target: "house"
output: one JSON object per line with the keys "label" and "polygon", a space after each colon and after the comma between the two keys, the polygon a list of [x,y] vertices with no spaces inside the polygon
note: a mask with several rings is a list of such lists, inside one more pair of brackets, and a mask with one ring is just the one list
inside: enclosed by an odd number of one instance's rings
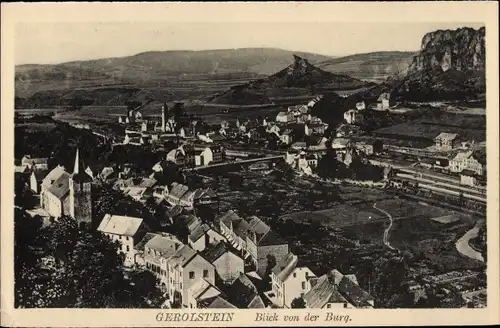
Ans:
{"label": "house", "polygon": [[288,123],[289,122],[293,119],[293,113],[289,112],[279,112],[276,117],[276,122]]}
{"label": "house", "polygon": [[378,139],[374,140],[360,141],[355,143],[355,148],[359,151],[367,156],[368,156],[380,153],[383,151],[383,146],[382,142]]}
{"label": "house", "polygon": [[347,148],[346,151],[338,152],[337,153],[337,160],[343,163],[348,167],[349,167],[354,160],[358,158],[359,158],[359,156],[356,151],[352,148]]}
{"label": "house", "polygon": [[[353,109],[349,110],[344,113],[344,120],[349,124],[354,124],[358,122],[360,117],[362,117],[357,115],[357,111]],[[358,121],[357,119],[358,117]]]}
{"label": "house", "polygon": [[40,206],[52,216],[57,218],[63,215],[69,214],[70,210],[69,208],[70,204],[69,193],[69,182],[70,174],[66,172],[62,166],[58,166],[48,173],[42,181],[40,188]]}
{"label": "house", "polygon": [[279,137],[280,133],[281,130],[279,126],[275,124],[271,124],[273,125],[268,125],[267,129],[266,127],[266,132],[274,134]]}
{"label": "house", "polygon": [[231,283],[240,276],[241,273],[244,273],[244,268],[245,264],[243,259],[234,251],[228,245],[225,241],[222,241],[204,251],[203,257],[208,261],[213,264],[217,273],[221,280],[225,283]]}
{"label": "house", "polygon": [[204,148],[195,150],[195,166],[204,166],[210,164],[219,163],[223,161],[224,157],[224,149],[220,146],[212,146]]}
{"label": "house", "polygon": [[449,163],[449,167],[451,172],[458,173],[463,171],[461,170],[468,169],[473,171],[479,176],[484,176],[486,172],[486,154],[484,150],[474,150],[476,151],[459,152]]}
{"label": "house", "polygon": [[193,249],[188,246],[184,245],[172,256],[167,261],[167,266],[169,274],[169,286],[168,288],[170,299],[177,301],[185,308],[190,308],[189,299],[189,289],[196,283],[199,278],[202,278],[213,286],[215,283],[215,270],[214,266]]}
{"label": "house", "polygon": [[465,169],[460,172],[460,183],[463,185],[472,186],[476,186],[477,184],[477,176],[475,171],[469,169]]}
{"label": "house", "polygon": [[171,150],[166,156],[166,160],[174,163],[180,165],[191,167],[195,165],[195,148],[190,145],[183,145],[179,147]]}
{"label": "house", "polygon": [[312,118],[311,114],[302,114],[296,117],[297,124],[298,123],[306,123],[311,121],[312,119]]}
{"label": "house", "polygon": [[30,155],[25,155],[21,160],[21,165],[23,166],[27,166],[28,169],[33,170],[47,170],[48,168],[48,158],[33,158],[32,159]]}
{"label": "house", "polygon": [[352,142],[348,139],[342,138],[335,138],[334,140],[333,138],[331,145],[332,149],[336,150],[337,151],[344,151],[352,146]]}
{"label": "house", "polygon": [[265,308],[265,304],[256,287],[252,282],[245,274],[241,273],[238,278],[234,280],[229,289],[232,293],[228,296],[230,303],[239,308]]}
{"label": "house", "polygon": [[47,175],[50,172],[47,170],[35,170],[34,172],[33,170],[30,176],[30,188],[33,192],[37,194],[41,192],[41,185],[43,181],[43,180]]}
{"label": "house", "polygon": [[296,142],[291,145],[291,149],[297,150],[299,151],[307,148],[307,146],[306,142]]}
{"label": "house", "polygon": [[141,241],[147,231],[147,229],[142,218],[133,217],[116,215],[106,214],[97,229],[113,241],[118,241],[120,245],[118,252],[125,255],[124,265],[129,267],[135,265],[135,251],[134,246]]}
{"label": "house", "polygon": [[248,222],[246,230],[246,245],[245,250],[250,256],[256,267],[257,273],[262,276],[265,274],[268,265],[271,257],[277,262],[278,262],[287,255],[289,251],[289,244],[277,234],[269,228],[270,227],[257,217],[253,215]]}
{"label": "house", "polygon": [[434,139],[435,143],[436,149],[441,150],[451,150],[455,148],[459,145],[458,134],[452,133],[441,133]]}
{"label": "house", "polygon": [[307,163],[307,165],[313,169],[317,168],[318,164],[318,159],[316,155],[314,154],[306,154],[305,158],[304,158]]}
{"label": "house", "polygon": [[227,241],[227,239],[209,226],[204,223],[197,226],[190,233],[188,237],[188,245],[195,250],[200,252],[204,250],[211,245],[214,245],[222,241]]}
{"label": "house", "polygon": [[30,168],[29,170],[28,165],[16,165],[14,169],[16,175],[17,174],[28,174],[30,172]]}
{"label": "house", "polygon": [[[144,253],[144,261],[146,268],[150,271],[157,277],[164,292],[168,292],[169,276],[169,272],[167,266],[167,260],[177,252],[184,245],[175,236],[165,233],[157,234],[147,233],[141,242],[145,243],[143,247]],[[135,247],[137,253],[139,247]]]}
{"label": "house", "polygon": [[237,308],[225,299],[219,296],[216,297],[203,302],[200,302],[199,307],[199,308],[216,309],[221,309],[230,308],[234,309]]}
{"label": "house", "polygon": [[146,201],[148,198],[152,196],[152,189],[149,187],[135,186],[131,186],[124,189],[123,194],[132,198],[137,201],[142,202]]}
{"label": "house", "polygon": [[196,282],[192,284],[187,293],[188,297],[186,304],[188,304],[190,308],[198,308],[203,307],[204,302],[208,301],[220,296],[222,294],[219,289],[209,282],[202,278],[198,278]]}
{"label": "house", "polygon": [[292,301],[296,298],[303,297],[310,289],[309,278],[315,278],[316,276],[309,268],[298,266],[298,256],[292,253],[290,253],[280,261],[271,271],[272,297],[273,303],[279,307],[291,308]]}
{"label": "house", "polygon": [[240,251],[246,248],[246,236],[248,229],[248,223],[242,218],[238,215],[232,210],[229,210],[221,216],[216,219],[219,224],[221,234],[226,237],[233,247]]}
{"label": "house", "polygon": [[85,168],[85,173],[87,173],[93,180],[94,178],[94,173],[92,169],[91,170],[90,166],[87,166],[86,170]]}
{"label": "house", "polygon": [[305,135],[309,136],[314,135],[323,135],[328,126],[327,124],[323,123],[307,123],[304,125]]}
{"label": "house", "polygon": [[367,108],[366,107],[366,106],[364,101],[360,101],[362,102],[357,102],[356,105],[356,110],[361,111]]}
{"label": "house", "polygon": [[266,132],[266,128],[263,126],[259,126],[261,127],[253,128],[248,132],[248,138],[254,141],[260,141],[264,139],[265,137]]}
{"label": "house", "polygon": [[280,137],[281,142],[288,145],[289,144],[293,142],[293,134],[292,130],[288,129],[283,132],[283,133]]}
{"label": "house", "polygon": [[377,101],[377,105],[376,110],[384,111],[389,109],[390,105],[390,93],[382,93],[379,97]]}
{"label": "house", "polygon": [[353,275],[344,275],[337,270],[333,270],[328,273],[318,278],[310,278],[310,290],[303,297],[307,308],[329,309],[338,308],[373,308],[374,304],[374,298],[361,288],[358,284],[356,277]]}

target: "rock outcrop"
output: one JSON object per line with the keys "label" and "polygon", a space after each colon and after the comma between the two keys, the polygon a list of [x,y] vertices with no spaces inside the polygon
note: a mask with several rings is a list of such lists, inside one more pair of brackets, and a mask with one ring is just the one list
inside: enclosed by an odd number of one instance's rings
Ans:
{"label": "rock outcrop", "polygon": [[470,28],[462,28],[455,30],[439,30],[434,32],[428,33],[423,37],[420,52],[414,56],[412,64],[410,65],[408,73],[424,70],[440,70],[445,71],[452,69],[465,72],[485,69],[485,29],[484,27],[477,30]]}
{"label": "rock outcrop", "polygon": [[456,100],[475,99],[484,95],[485,91],[485,27],[476,30],[471,28],[462,28],[455,30],[440,30],[426,34],[423,38],[420,51],[415,56],[405,75],[393,90],[393,95],[400,99],[419,101],[432,100]]}

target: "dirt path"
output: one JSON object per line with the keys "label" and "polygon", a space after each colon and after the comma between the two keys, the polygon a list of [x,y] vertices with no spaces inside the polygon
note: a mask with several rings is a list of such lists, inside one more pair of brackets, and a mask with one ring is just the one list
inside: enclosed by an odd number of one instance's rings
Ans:
{"label": "dirt path", "polygon": [[385,229],[383,239],[384,244],[388,247],[393,250],[395,250],[395,248],[390,245],[389,238],[389,234],[391,227],[392,229],[393,222],[393,218],[389,213],[384,210],[377,207],[375,202],[373,205],[373,208],[383,213],[388,217],[390,221],[389,226]]}
{"label": "dirt path", "polygon": [[474,238],[477,237],[479,231],[479,227],[477,225],[465,233],[456,243],[456,247],[459,252],[464,255],[468,257],[479,261],[484,262],[484,259],[481,253],[475,250],[469,245],[469,241]]}

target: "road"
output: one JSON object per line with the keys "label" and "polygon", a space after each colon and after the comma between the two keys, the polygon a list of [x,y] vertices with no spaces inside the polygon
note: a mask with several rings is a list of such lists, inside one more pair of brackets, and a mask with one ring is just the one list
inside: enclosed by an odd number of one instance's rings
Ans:
{"label": "road", "polygon": [[469,245],[469,241],[474,238],[477,237],[479,231],[479,227],[476,225],[475,227],[465,233],[456,243],[456,247],[459,252],[464,255],[468,257],[479,261],[484,262],[484,260],[483,256]]}
{"label": "road", "polygon": [[393,221],[393,217],[386,211],[377,207],[375,202],[373,205],[373,208],[381,212],[387,216],[389,218],[390,222],[389,226],[385,229],[383,239],[384,244],[392,250],[395,250],[395,248],[390,245],[389,238],[389,234],[391,227],[392,229]]}

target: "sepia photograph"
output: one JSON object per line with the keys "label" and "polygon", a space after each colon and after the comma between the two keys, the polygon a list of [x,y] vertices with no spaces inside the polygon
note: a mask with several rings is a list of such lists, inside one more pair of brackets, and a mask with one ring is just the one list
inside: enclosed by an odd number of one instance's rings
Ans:
{"label": "sepia photograph", "polygon": [[[260,310],[250,321],[273,322],[273,310],[288,309],[292,322],[295,309],[323,309],[327,321],[347,324],[358,309],[489,309],[488,275],[487,210],[491,205],[488,175],[498,180],[498,170],[487,166],[487,118],[492,109],[487,107],[487,48],[495,45],[485,42],[490,30],[484,21],[437,20],[433,21],[253,21],[63,20],[17,20],[12,29],[12,112],[12,159],[2,155],[2,183],[6,171],[13,172],[13,205],[2,192],[2,214],[7,203],[12,205],[13,232],[2,230],[2,235],[13,235],[13,309],[155,309],[154,321],[231,321],[235,309]],[[229,310],[233,312],[178,312],[182,310]]]}

